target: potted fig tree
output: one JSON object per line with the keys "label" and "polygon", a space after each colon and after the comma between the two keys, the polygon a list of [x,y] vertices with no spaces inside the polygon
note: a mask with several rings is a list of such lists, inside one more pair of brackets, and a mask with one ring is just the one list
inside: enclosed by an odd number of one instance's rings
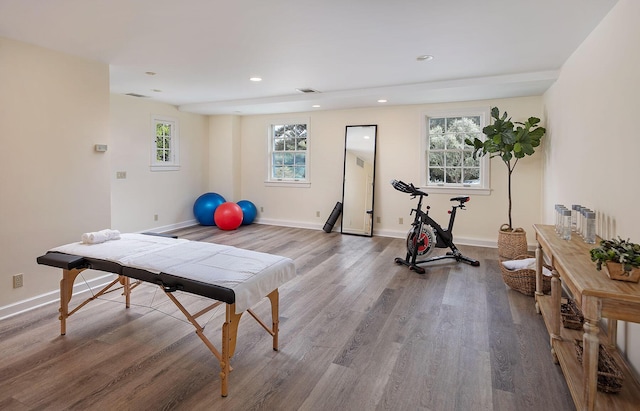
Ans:
{"label": "potted fig tree", "polygon": [[512,175],[519,160],[534,153],[546,131],[544,127],[539,126],[540,118],[530,116],[526,122],[512,122],[506,111],[501,115],[497,106],[491,109],[492,124],[482,128],[486,138],[482,140],[477,138],[464,140],[466,144],[474,147],[473,157],[488,155],[492,158],[499,157],[506,167],[508,175],[508,222],[500,227],[498,238],[498,251],[501,258],[506,259],[512,259],[527,253],[526,232],[521,228],[514,228],[512,221]]}

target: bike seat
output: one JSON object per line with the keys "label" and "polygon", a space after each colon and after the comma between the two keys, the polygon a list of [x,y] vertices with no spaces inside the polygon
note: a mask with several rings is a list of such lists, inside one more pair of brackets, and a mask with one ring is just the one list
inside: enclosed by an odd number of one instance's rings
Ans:
{"label": "bike seat", "polygon": [[460,196],[452,198],[451,197],[450,201],[458,201],[461,203],[465,203],[469,201],[470,199],[470,197],[468,196]]}

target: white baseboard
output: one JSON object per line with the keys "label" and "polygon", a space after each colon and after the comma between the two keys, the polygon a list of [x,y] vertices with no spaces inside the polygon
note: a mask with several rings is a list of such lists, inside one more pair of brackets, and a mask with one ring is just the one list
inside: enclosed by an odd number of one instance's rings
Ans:
{"label": "white baseboard", "polygon": [[[313,223],[297,221],[272,219],[257,218],[255,221],[256,224],[260,224],[296,228],[300,228],[318,230],[322,230],[325,223]],[[482,239],[476,238],[456,237],[454,242],[458,245],[465,245],[492,248],[497,248],[497,239]],[[377,236],[396,238],[405,238],[407,234],[408,230],[374,230],[372,235]],[[181,228],[197,225],[196,219],[185,222],[168,226],[154,228],[144,231],[150,231],[165,232]],[[528,251],[535,251],[536,244],[528,244]],[[333,228],[332,232],[340,232],[340,225],[337,223]]]}
{"label": "white baseboard", "polygon": [[174,230],[188,227],[193,226],[199,223],[194,219],[178,223],[164,226],[154,227],[139,231],[140,233],[145,232],[153,232],[162,233]]}
{"label": "white baseboard", "polygon": [[[324,227],[324,223],[320,224],[311,223],[305,222],[284,220],[262,219],[255,219],[255,223],[260,224],[278,226],[294,228],[300,228],[309,229],[320,230]],[[334,225],[334,231],[337,229]],[[339,231],[339,224],[337,228]]]}
{"label": "white baseboard", "polygon": [[[0,308],[0,320],[1,320],[50,304],[60,302],[59,290],[54,290],[34,297],[1,307]],[[78,283],[74,285],[73,297],[74,296],[89,292],[91,288],[94,290],[102,288],[114,279],[115,275],[111,274],[107,274],[96,278]],[[85,273],[89,272],[88,269]]]}
{"label": "white baseboard", "polygon": [[[454,241],[456,245],[465,245],[482,247],[491,248],[497,248],[497,240],[491,240],[472,238],[459,237],[455,237]],[[393,230],[374,230],[374,236],[379,236],[395,238],[406,238],[408,230],[403,231]]]}
{"label": "white baseboard", "polygon": [[[304,222],[261,219],[256,221],[256,223],[260,224],[298,228],[314,229],[319,230],[323,229],[324,224],[311,224]],[[497,240],[492,240],[460,237],[456,237],[454,242],[458,245],[465,245],[492,248],[497,248]],[[374,230],[373,235],[378,236],[396,238],[405,238],[407,234],[407,230],[400,231],[398,230]],[[333,226],[333,231],[340,231],[340,225]],[[529,245],[529,250],[532,251],[535,249],[535,245]]]}

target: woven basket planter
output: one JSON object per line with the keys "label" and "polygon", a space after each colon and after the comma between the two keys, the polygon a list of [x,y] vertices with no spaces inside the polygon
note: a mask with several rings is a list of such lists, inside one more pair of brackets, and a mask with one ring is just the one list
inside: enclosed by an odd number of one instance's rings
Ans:
{"label": "woven basket planter", "polygon": [[625,272],[622,264],[614,262],[608,261],[605,264],[607,273],[609,277],[614,280],[633,282],[639,282],[640,278],[640,268],[633,268],[631,271]]}
{"label": "woven basket planter", "polygon": [[561,304],[561,311],[562,325],[566,328],[577,330],[581,330],[583,327],[584,319],[583,315],[581,311],[577,306],[574,299],[569,299]]}
{"label": "woven basket planter", "polygon": [[512,231],[505,231],[508,226],[507,224],[503,224],[500,228],[498,235],[498,253],[501,260],[511,260],[515,259],[519,256],[524,255],[528,252],[526,233],[522,228],[517,228]]}
{"label": "woven basket planter", "polygon": [[[536,270],[527,268],[515,270],[508,270],[501,262],[507,260],[501,260],[499,263],[503,280],[505,284],[514,290],[519,292],[528,296],[534,296],[536,289]],[[542,278],[543,282],[542,287],[542,292],[546,294],[550,293],[551,289],[551,277],[543,275]],[[514,258],[510,258],[509,260],[516,260],[528,258],[532,257],[528,255],[520,255]],[[553,270],[553,268],[547,265],[543,265],[549,270]]]}
{"label": "woven basket planter", "polygon": [[[600,344],[599,347],[598,366],[597,377],[597,389],[606,393],[617,393],[621,390],[624,379],[624,375],[612,356],[604,345]],[[583,351],[582,340],[575,340],[575,345],[577,357],[580,363],[582,363]]]}

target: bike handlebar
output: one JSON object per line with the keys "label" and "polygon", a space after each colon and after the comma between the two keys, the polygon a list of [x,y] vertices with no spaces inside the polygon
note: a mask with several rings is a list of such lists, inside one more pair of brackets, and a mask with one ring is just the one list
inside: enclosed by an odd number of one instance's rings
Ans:
{"label": "bike handlebar", "polygon": [[418,189],[411,183],[408,184],[402,181],[397,180],[393,179],[390,183],[397,190],[409,194],[413,196],[428,196],[428,194]]}

